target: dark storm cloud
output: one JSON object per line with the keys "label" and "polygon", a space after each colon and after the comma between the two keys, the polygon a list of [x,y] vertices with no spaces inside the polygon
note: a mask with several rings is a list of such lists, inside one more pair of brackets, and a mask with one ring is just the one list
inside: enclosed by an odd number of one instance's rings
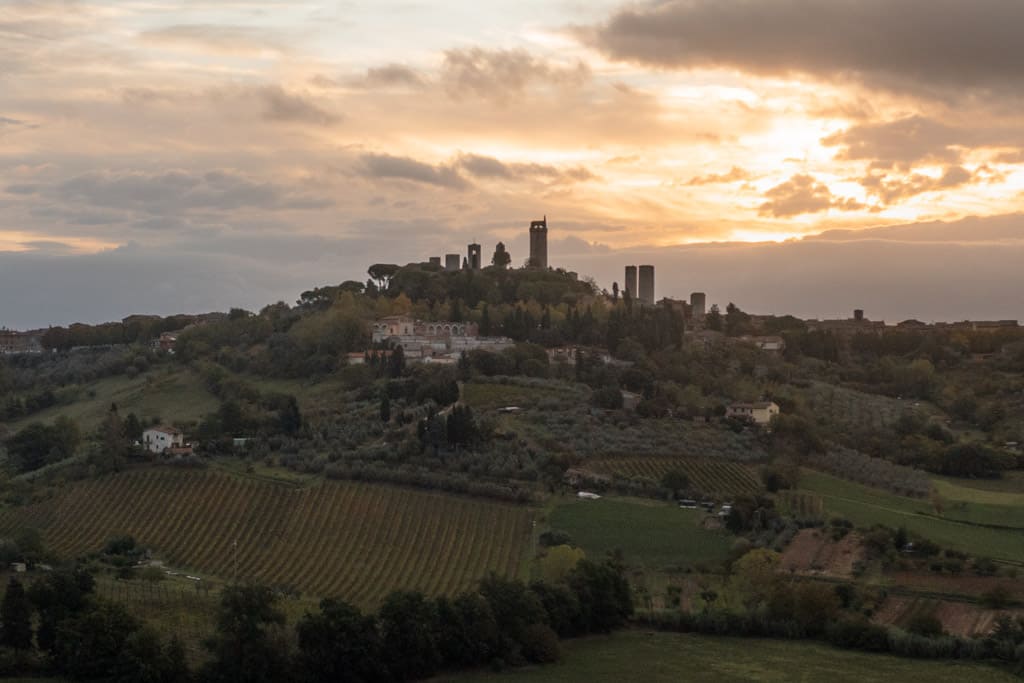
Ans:
{"label": "dark storm cloud", "polygon": [[759,215],[780,218],[826,211],[832,208],[843,210],[857,210],[867,208],[853,199],[836,197],[827,186],[810,175],[799,174],[792,176],[789,180],[770,189],[765,194],[767,201],[759,207]]}
{"label": "dark storm cloud", "polygon": [[602,25],[581,31],[588,41],[611,58],[667,68],[723,67],[761,75],[810,74],[822,78],[855,78],[875,85],[908,88],[972,88],[1024,84],[1024,50],[1020,49],[1021,28],[1024,24],[1024,4],[1016,0],[780,0],[768,2],[748,0],[672,0],[623,8]]}
{"label": "dark storm cloud", "polygon": [[362,166],[360,173],[369,178],[392,179],[404,180],[451,189],[461,190],[469,188],[469,182],[460,175],[457,169],[448,165],[432,165],[407,157],[401,157],[383,154],[364,154],[360,159]]}
{"label": "dark storm cloud", "polygon": [[268,86],[259,92],[264,105],[263,117],[268,120],[274,121],[295,122],[326,126],[336,123],[341,120],[339,116],[323,108],[308,98],[298,94],[287,92],[279,86]]}
{"label": "dark storm cloud", "polygon": [[576,87],[588,81],[591,74],[588,66],[580,61],[568,67],[554,65],[523,50],[489,50],[476,47],[465,49],[454,49],[446,51],[441,71],[441,80],[450,95],[458,99],[471,94],[481,98],[503,101],[523,92],[530,85],[538,82],[559,87]]}

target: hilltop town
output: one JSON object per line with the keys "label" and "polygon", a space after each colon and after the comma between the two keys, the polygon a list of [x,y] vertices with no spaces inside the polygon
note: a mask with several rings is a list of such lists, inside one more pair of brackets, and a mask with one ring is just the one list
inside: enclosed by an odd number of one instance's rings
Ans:
{"label": "hilltop town", "polygon": [[[398,647],[394,629],[413,624],[435,642],[451,637],[447,625],[485,619],[463,645],[416,663],[394,650],[406,673],[372,669],[378,658],[356,658],[376,678],[413,678],[474,666],[551,662],[570,637],[625,628],[812,639],[852,650],[1018,664],[1024,528],[1024,332],[1015,321],[885,324],[858,310],[843,320],[802,320],[786,314],[753,314],[696,290],[687,299],[657,298],[653,266],[623,264],[624,280],[607,288],[560,268],[547,249],[547,218],[529,224],[530,253],[519,268],[501,242],[486,266],[481,246],[411,264],[370,264],[366,280],[312,287],[291,304],[176,316],[132,315],[118,322],[0,333],[1,538],[15,596],[25,582],[34,588],[24,607],[38,619],[51,619],[44,597],[73,584],[85,593],[55,641],[39,636],[27,646],[50,664],[25,665],[23,671],[76,671],[63,648],[86,637],[69,620],[107,614],[137,638],[150,629],[173,634],[177,671],[206,671],[227,656],[203,643],[231,641],[224,626],[240,598],[273,611],[282,645],[265,645],[283,663],[339,608],[366,620],[367,648]],[[533,611],[513,618],[502,612],[510,595]],[[306,651],[303,668],[319,670]]]}

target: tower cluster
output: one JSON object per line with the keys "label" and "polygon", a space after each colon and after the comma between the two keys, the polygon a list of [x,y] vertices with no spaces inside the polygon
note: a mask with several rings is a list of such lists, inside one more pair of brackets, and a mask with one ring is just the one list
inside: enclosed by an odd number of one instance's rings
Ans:
{"label": "tower cluster", "polygon": [[653,306],[655,302],[655,270],[653,265],[630,265],[625,267],[625,290],[631,299],[643,305]]}
{"label": "tower cluster", "polygon": [[[546,215],[540,220],[531,221],[529,229],[530,250],[529,257],[526,264],[528,268],[548,270],[547,222]],[[429,257],[428,262],[433,265],[442,267],[447,271],[470,270],[479,270],[484,267],[482,246],[474,242],[468,245],[465,258],[457,253],[449,253],[444,255],[443,262],[441,257]],[[499,242],[496,246],[495,259],[500,260],[493,265],[504,268],[511,262],[511,257],[508,253],[504,244]]]}

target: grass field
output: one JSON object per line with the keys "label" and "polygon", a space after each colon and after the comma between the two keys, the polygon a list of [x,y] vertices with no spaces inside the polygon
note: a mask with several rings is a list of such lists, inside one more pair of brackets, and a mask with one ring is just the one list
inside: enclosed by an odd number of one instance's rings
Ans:
{"label": "grass field", "polygon": [[821,496],[827,513],[844,517],[861,526],[879,524],[894,528],[902,526],[943,546],[975,555],[1016,562],[1024,562],[1024,532],[1014,529],[995,529],[976,525],[977,522],[1010,525],[1024,521],[1024,511],[1011,505],[999,506],[966,502],[946,502],[943,518],[937,517],[931,503],[927,500],[907,498],[852,483],[825,474],[804,470],[800,480],[800,489]]}
{"label": "grass field", "polygon": [[106,415],[112,404],[116,403],[122,416],[132,412],[141,418],[160,417],[163,422],[170,423],[197,420],[207,413],[215,411],[219,404],[216,398],[206,390],[201,378],[191,371],[175,368],[173,373],[158,369],[131,379],[123,375],[105,378],[84,386],[79,401],[63,406],[55,406],[22,419],[6,423],[12,433],[35,421],[51,422],[62,414],[74,419],[85,432],[97,427]]}
{"label": "grass field", "polygon": [[989,666],[956,662],[926,661],[842,650],[811,642],[718,638],[684,634],[635,631],[625,631],[613,635],[563,642],[565,659],[557,664],[503,673],[481,672],[435,679],[463,683],[511,683],[541,681],[556,683],[618,683],[624,681],[643,681],[647,683],[676,683],[680,681],[699,683],[742,682],[759,683],[828,681],[832,683],[966,683],[1008,683],[1019,680],[1008,673]]}
{"label": "grass field", "polygon": [[328,482],[306,488],[281,485],[209,470],[150,469],[136,470],[68,486],[54,498],[29,507],[0,509],[0,535],[28,525],[42,530],[46,546],[63,557],[71,557],[101,548],[108,538],[127,533],[172,565],[202,574],[231,578],[237,570],[238,579],[295,588],[307,594],[338,596],[364,607],[372,606],[391,590],[407,587],[435,595],[463,591],[491,570],[505,576],[517,576],[530,540],[532,510],[526,507],[380,485]]}
{"label": "grass field", "polygon": [[746,493],[755,493],[761,490],[762,486],[750,467],[734,462],[705,458],[667,457],[624,457],[588,462],[588,467],[598,472],[628,477],[645,477],[658,482],[668,471],[677,470],[687,474],[691,488],[706,496],[729,497]]}
{"label": "grass field", "polygon": [[604,498],[600,500],[574,500],[555,507],[548,519],[551,528],[567,532],[575,543],[583,549],[591,559],[600,559],[617,550],[621,551],[627,564],[653,570],[689,566],[699,563],[711,565],[718,564],[727,557],[733,540],[724,532],[706,530],[700,527],[701,513],[660,502]]}

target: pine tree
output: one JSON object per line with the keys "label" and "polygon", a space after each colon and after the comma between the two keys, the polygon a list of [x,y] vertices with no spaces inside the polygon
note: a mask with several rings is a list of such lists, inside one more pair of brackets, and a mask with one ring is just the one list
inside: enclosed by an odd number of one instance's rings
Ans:
{"label": "pine tree", "polygon": [[381,398],[380,407],[380,417],[382,422],[386,423],[390,422],[391,416],[390,397],[385,393]]}
{"label": "pine tree", "polygon": [[17,578],[11,577],[4,598],[0,607],[0,625],[2,629],[0,633],[0,643],[16,650],[29,650],[32,645],[31,604],[22,584]]}

